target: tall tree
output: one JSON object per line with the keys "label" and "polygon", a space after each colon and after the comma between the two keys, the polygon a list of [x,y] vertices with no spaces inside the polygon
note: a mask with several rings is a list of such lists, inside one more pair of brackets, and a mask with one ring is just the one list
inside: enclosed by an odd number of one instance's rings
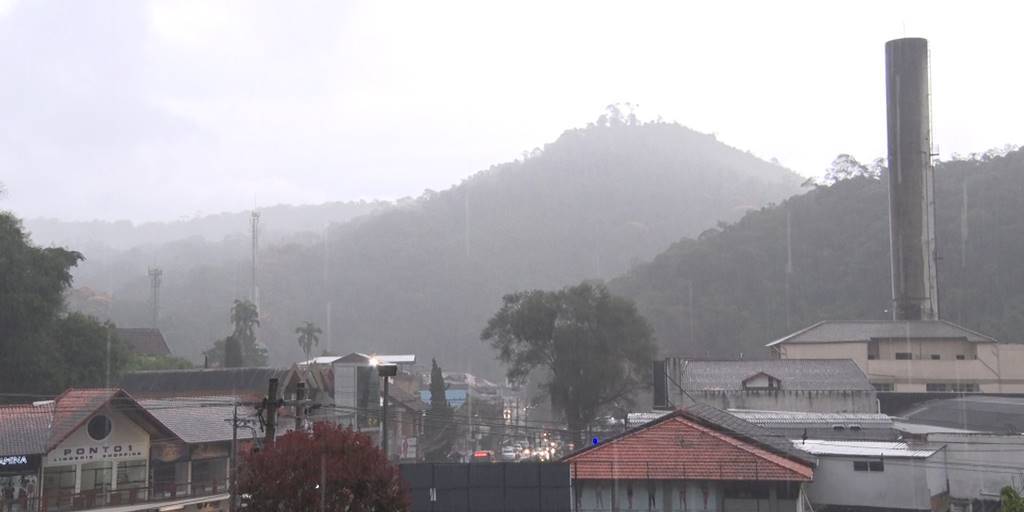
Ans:
{"label": "tall tree", "polygon": [[[93,386],[105,384],[108,372],[114,379],[123,365],[125,348],[110,332],[113,326],[81,314],[65,315],[63,294],[72,282],[71,269],[84,258],[80,253],[61,248],[40,248],[32,245],[19,220],[9,213],[0,212],[0,388],[6,393],[47,394],[61,392],[66,386]],[[106,358],[108,339],[110,343],[110,359]]]}
{"label": "tall tree", "polygon": [[401,512],[409,509],[409,498],[396,467],[389,464],[384,454],[367,435],[329,423],[321,422],[314,424],[312,432],[289,432],[263,451],[246,454],[244,468],[240,478],[240,493],[249,496],[248,509],[255,512],[300,511],[388,511]]}
{"label": "tall tree", "polygon": [[[241,346],[245,366],[265,366],[267,362],[266,350],[257,345],[255,330],[260,324],[259,313],[256,305],[249,301],[235,299],[231,311],[231,321],[235,329],[230,338],[234,338]],[[225,366],[227,366],[227,360],[225,356]],[[227,339],[224,347],[227,348]]]}
{"label": "tall tree", "polygon": [[56,324],[54,339],[57,352],[68,362],[60,373],[58,381],[60,389],[71,387],[104,387],[116,380],[121,368],[127,363],[129,351],[123,342],[116,337],[113,324],[109,322],[101,323],[94,318],[77,312],[73,312],[59,319]]}
{"label": "tall tree", "polygon": [[430,383],[430,406],[426,413],[424,421],[424,456],[428,462],[447,462],[457,434],[457,426],[453,420],[453,411],[447,400],[446,394],[447,386],[444,381],[442,369],[437,363],[436,359],[432,359],[432,365]]}
{"label": "tall tree", "polygon": [[603,284],[584,283],[554,292],[535,290],[514,293],[503,297],[503,305],[489,321],[481,336],[497,350],[499,359],[508,366],[507,375],[511,381],[520,381],[537,369],[544,369],[541,389],[550,397],[553,408],[563,414],[575,443],[579,447],[584,432],[602,412],[617,403],[629,403],[636,392],[649,386],[651,363],[657,352],[651,327],[629,300],[611,295]]}
{"label": "tall tree", "polygon": [[309,360],[314,346],[319,346],[319,336],[323,331],[310,321],[305,321],[303,325],[295,329],[295,333],[299,335],[297,341],[304,353],[307,361]]}

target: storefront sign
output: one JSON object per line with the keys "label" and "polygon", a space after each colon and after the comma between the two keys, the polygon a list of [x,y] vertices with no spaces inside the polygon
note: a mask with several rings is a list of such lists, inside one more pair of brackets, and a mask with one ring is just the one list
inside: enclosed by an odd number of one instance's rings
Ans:
{"label": "storefront sign", "polygon": [[144,457],[148,455],[148,447],[126,443],[124,444],[96,445],[85,447],[69,447],[59,448],[50,454],[49,463],[123,459]]}
{"label": "storefront sign", "polygon": [[8,455],[6,456],[0,456],[0,472],[7,473],[24,471],[33,471],[38,468],[40,456],[36,455]]}
{"label": "storefront sign", "polygon": [[160,443],[152,446],[151,451],[151,459],[161,462],[168,463],[176,462],[183,459],[188,452],[187,446],[183,443],[171,442],[166,443]]}

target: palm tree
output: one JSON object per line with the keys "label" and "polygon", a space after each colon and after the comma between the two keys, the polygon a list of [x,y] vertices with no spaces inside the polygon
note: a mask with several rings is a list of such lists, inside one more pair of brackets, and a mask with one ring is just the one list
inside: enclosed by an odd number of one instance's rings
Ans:
{"label": "palm tree", "polygon": [[255,304],[247,300],[241,300],[235,299],[231,311],[231,320],[234,325],[234,330],[232,334],[242,348],[243,356],[246,366],[261,366],[265,364],[265,351],[256,346],[255,328],[260,325],[258,309]]}
{"label": "palm tree", "polygon": [[312,322],[306,321],[303,326],[298,327],[294,330],[299,336],[297,342],[304,352],[307,360],[309,361],[313,346],[319,346],[319,335],[323,331]]}

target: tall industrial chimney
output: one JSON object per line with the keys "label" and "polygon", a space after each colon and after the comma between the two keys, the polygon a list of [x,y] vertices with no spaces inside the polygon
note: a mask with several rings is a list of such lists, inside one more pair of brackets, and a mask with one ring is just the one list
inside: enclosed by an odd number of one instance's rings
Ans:
{"label": "tall industrial chimney", "polygon": [[928,52],[927,41],[922,38],[904,38],[886,42],[886,71],[891,259],[893,320],[937,320],[939,315],[934,226],[934,170],[931,164]]}

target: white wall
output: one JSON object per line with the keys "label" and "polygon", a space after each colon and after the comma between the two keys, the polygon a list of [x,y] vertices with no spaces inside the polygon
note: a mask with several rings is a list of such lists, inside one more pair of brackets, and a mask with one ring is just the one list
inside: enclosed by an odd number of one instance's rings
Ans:
{"label": "white wall", "polygon": [[944,474],[933,472],[929,478],[929,469],[942,466],[940,460],[936,466],[934,455],[929,459],[886,458],[884,472],[871,472],[853,471],[853,460],[878,460],[878,458],[867,458],[824,456],[819,457],[819,463],[814,472],[814,481],[807,486],[807,494],[813,505],[836,505],[893,508],[913,510],[931,510],[931,496],[944,493]]}
{"label": "white wall", "polygon": [[932,434],[928,436],[929,443],[945,444],[945,448],[932,457],[945,462],[949,479],[951,497],[959,499],[997,499],[990,494],[997,493],[1004,485],[1024,486],[1024,436],[1016,435],[972,434]]}

